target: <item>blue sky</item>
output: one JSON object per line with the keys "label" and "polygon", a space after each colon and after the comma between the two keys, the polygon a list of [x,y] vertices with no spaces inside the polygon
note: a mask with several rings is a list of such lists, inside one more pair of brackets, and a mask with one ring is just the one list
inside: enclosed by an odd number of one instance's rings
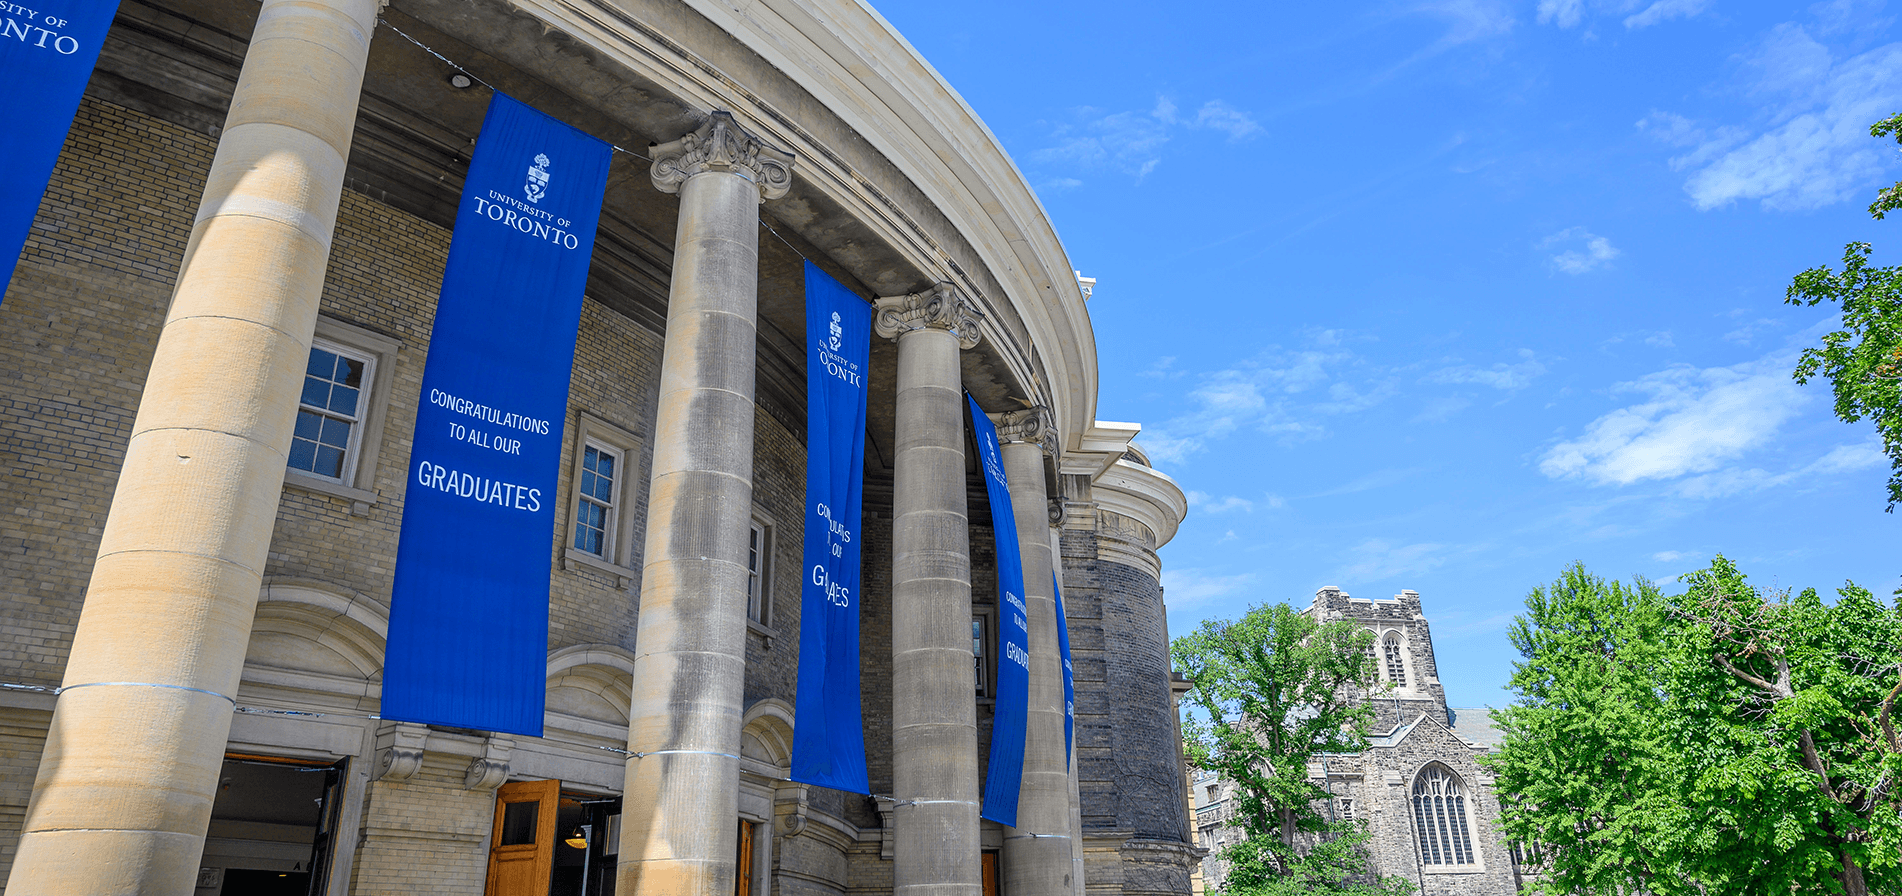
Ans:
{"label": "blue sky", "polygon": [[1795,353],[1832,325],[1828,311],[1781,304],[1793,274],[1840,258],[1846,241],[1873,241],[1878,263],[1902,263],[1902,221],[1872,222],[1864,210],[1878,187],[1902,177],[1898,147],[1868,137],[1869,123],[1902,109],[1902,24],[1879,3],[1742,4],[1726,0],[1573,0],[1295,4],[967,3],[881,4],[880,9],[987,121],[1037,190],[1077,267],[1100,281],[1091,304],[1102,372],[1100,418],[1144,423],[1142,442],[1191,495],[1192,515],[1163,554],[1172,632],[1270,600],[1304,605],[1323,584],[1366,598],[1419,590],[1433,625],[1441,677],[1454,705],[1503,704],[1513,654],[1505,630],[1529,590],[1577,559],[1605,577],[1670,579],[1725,553],[1762,585],[1833,588],[1848,578],[1884,594],[1902,584],[1902,519],[1884,513],[1885,465],[1871,426],[1837,422],[1826,384],[1791,382]]}

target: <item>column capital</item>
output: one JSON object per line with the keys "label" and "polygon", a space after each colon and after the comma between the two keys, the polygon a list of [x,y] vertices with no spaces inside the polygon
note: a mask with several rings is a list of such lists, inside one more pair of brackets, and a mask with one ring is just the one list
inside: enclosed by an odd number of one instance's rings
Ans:
{"label": "column capital", "polygon": [[967,350],[975,347],[981,339],[979,327],[984,316],[949,282],[940,282],[930,290],[901,296],[882,297],[875,300],[875,329],[880,336],[893,340],[904,332],[929,328],[944,329],[958,337],[961,348]]}
{"label": "column capital", "polygon": [[1041,445],[1047,455],[1053,458],[1058,457],[1058,436],[1053,416],[1047,407],[1035,406],[1028,408],[989,415],[996,425],[1001,443],[1031,443]]}
{"label": "column capital", "polygon": [[746,177],[759,188],[762,201],[780,198],[789,191],[794,154],[770,146],[741,127],[728,111],[714,111],[698,129],[672,142],[651,147],[652,160],[651,179],[658,190],[669,193],[676,193],[684,181],[697,174],[712,171],[723,171]]}

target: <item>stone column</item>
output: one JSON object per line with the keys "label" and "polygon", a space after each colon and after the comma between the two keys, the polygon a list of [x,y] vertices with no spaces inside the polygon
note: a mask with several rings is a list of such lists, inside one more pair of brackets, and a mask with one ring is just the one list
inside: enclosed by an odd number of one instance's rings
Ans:
{"label": "stone column", "polygon": [[649,896],[729,896],[734,883],[746,630],[746,557],[752,495],[759,203],[787,193],[793,158],[743,131],[726,112],[715,112],[697,131],[652,150],[655,187],[681,196],[658,400],[641,587],[628,749],[637,754],[627,766],[617,892]]}
{"label": "stone column", "polygon": [[930,292],[877,300],[876,332],[898,342],[894,475],[892,731],[894,810],[894,883],[896,896],[981,896],[981,872],[976,717],[970,632],[971,598],[960,351],[977,345],[979,316],[948,283]]}
{"label": "stone column", "polygon": [[241,71],[142,396],[78,625],[7,888],[9,894],[192,894],[278,504],[323,282],[378,0],[265,0]]}
{"label": "stone column", "polygon": [[1063,689],[1053,585],[1054,561],[1044,457],[1057,452],[1057,435],[1047,408],[1030,408],[997,416],[1002,458],[1008,480],[1020,548],[1029,634],[1029,676],[1026,739],[1016,827],[1005,832],[1001,873],[1003,890],[1016,896],[1069,896],[1074,879],[1069,818],[1069,779],[1064,732]]}

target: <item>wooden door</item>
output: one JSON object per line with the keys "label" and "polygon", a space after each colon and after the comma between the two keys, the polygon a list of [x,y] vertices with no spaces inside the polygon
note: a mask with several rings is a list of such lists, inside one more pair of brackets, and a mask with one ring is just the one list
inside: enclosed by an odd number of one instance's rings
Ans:
{"label": "wooden door", "polygon": [[735,896],[752,896],[754,843],[754,825],[745,819],[741,819],[738,824],[735,889]]}
{"label": "wooden door", "polygon": [[552,876],[560,780],[512,782],[498,787],[486,896],[547,896]]}
{"label": "wooden door", "polygon": [[998,852],[994,851],[983,851],[981,855],[982,881],[982,896],[1000,896]]}

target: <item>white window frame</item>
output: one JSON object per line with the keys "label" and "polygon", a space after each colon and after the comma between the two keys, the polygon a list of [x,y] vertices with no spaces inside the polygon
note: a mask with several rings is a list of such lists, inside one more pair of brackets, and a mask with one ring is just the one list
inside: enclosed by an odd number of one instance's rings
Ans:
{"label": "white window frame", "polygon": [[[562,535],[564,570],[573,571],[584,568],[614,576],[618,588],[627,589],[639,575],[634,568],[634,527],[630,516],[636,504],[638,471],[642,442],[638,437],[604,419],[585,412],[578,412],[574,421],[570,474]],[[617,468],[601,555],[575,548],[578,505],[584,500],[580,491],[586,449],[591,446],[617,455]]]}
{"label": "white window frame", "polygon": [[366,366],[356,416],[339,478],[332,478],[287,466],[284,485],[349,501],[351,514],[362,516],[381,499],[375,488],[376,471],[400,343],[393,338],[328,317],[318,316],[312,346],[364,362]]}
{"label": "white window frame", "polygon": [[[775,607],[773,597],[773,554],[775,547],[775,527],[770,517],[756,508],[749,522],[747,547],[748,553],[748,589],[758,596],[757,608],[749,593],[747,611],[749,629],[769,638],[777,634],[772,622]],[[753,564],[752,538],[758,536],[757,569]]]}
{"label": "white window frame", "polygon": [[[994,655],[997,642],[996,615],[994,608],[986,607],[974,607],[972,613],[973,623],[981,626],[978,636],[974,638],[974,677],[981,666],[983,682],[980,688],[975,689],[975,696],[980,704],[991,704],[995,698],[997,668]],[[982,650],[975,649],[981,644]]]}
{"label": "white window frame", "polygon": [[[574,504],[570,516],[569,549],[594,556],[611,563],[619,559],[616,549],[620,525],[619,517],[623,509],[622,486],[626,480],[628,470],[626,452],[597,438],[584,437],[577,448],[578,458],[575,473]],[[581,487],[585,479],[587,454],[589,450],[611,459],[613,471],[611,475],[608,499],[603,500],[582,492]],[[593,553],[577,546],[581,525],[579,512],[583,504],[600,506],[603,511],[601,550]]]}

